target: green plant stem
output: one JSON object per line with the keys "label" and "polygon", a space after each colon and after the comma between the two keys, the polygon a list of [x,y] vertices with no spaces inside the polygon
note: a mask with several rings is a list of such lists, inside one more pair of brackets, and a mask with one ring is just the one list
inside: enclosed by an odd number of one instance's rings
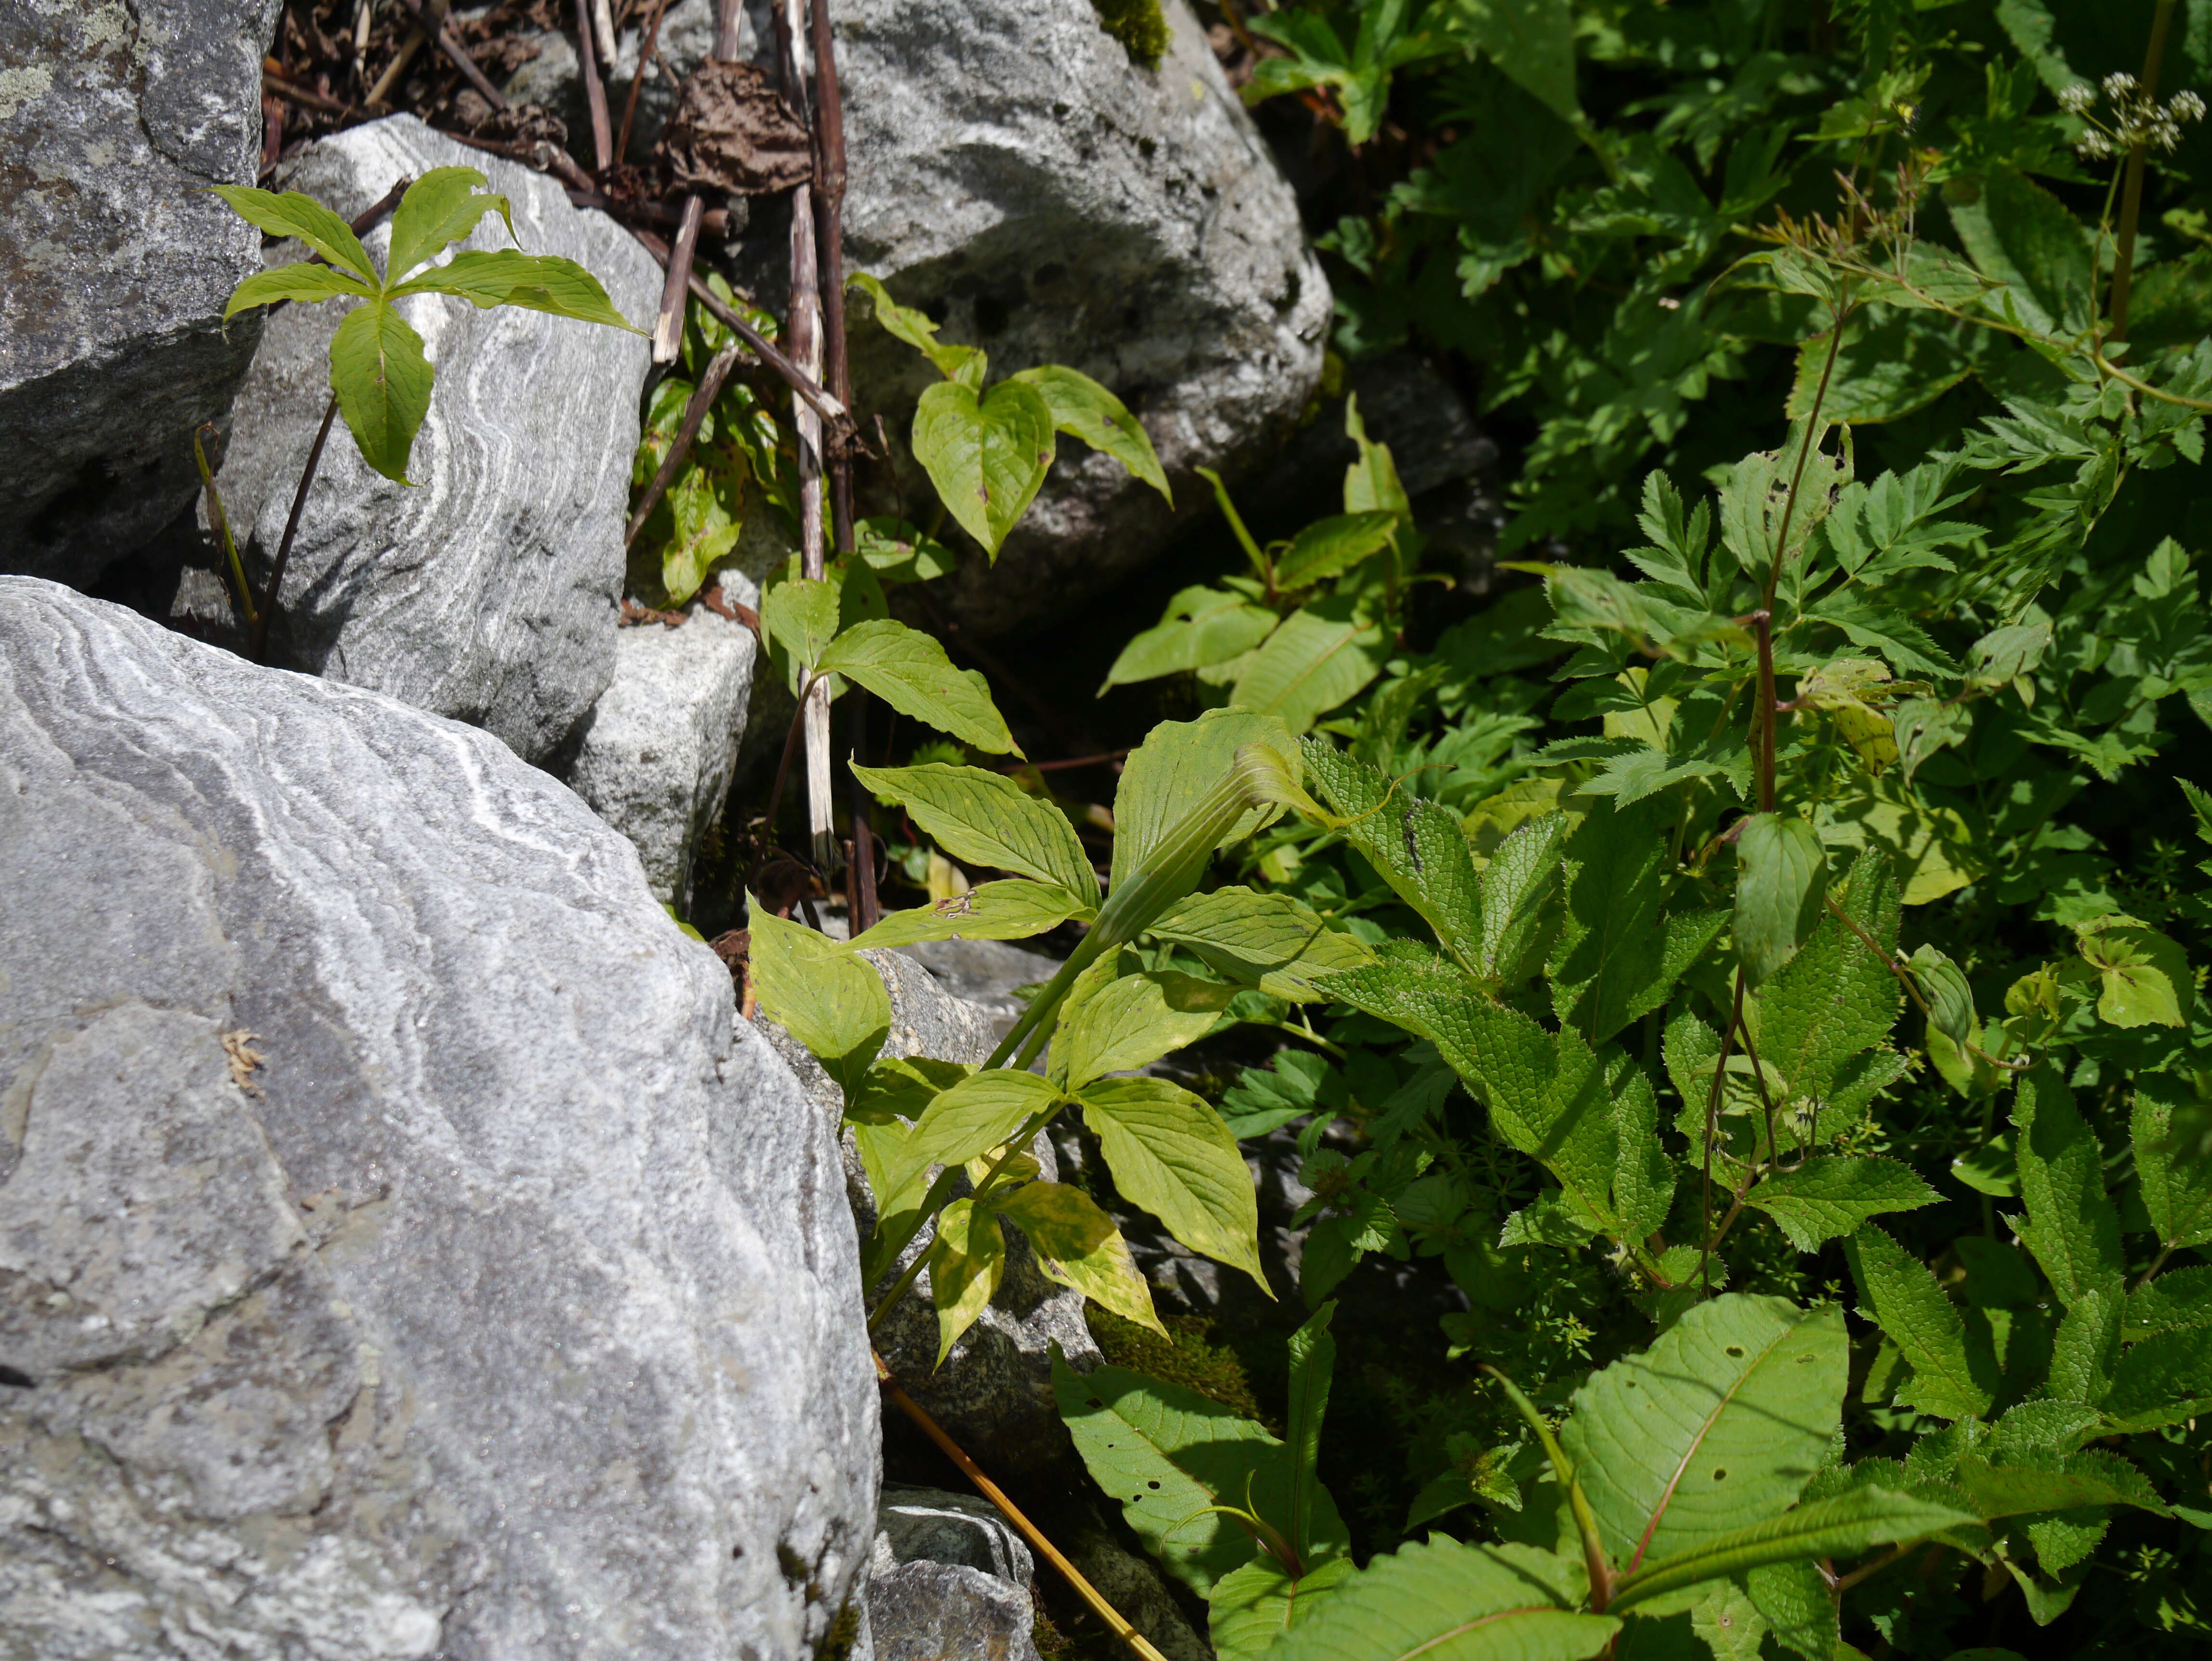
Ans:
{"label": "green plant stem", "polygon": [[245,623],[249,633],[255,630],[258,619],[251,589],[204,446],[203,436],[216,431],[212,423],[204,423],[193,433],[192,446],[195,460],[205,495],[209,520],[222,547]]}
{"label": "green plant stem", "polygon": [[1701,1236],[1699,1274],[1702,1297],[1711,1297],[1710,1258],[1715,1242],[1711,1218],[1712,1160],[1717,1134],[1718,1109],[1723,1096],[1725,1071],[1735,1033],[1741,1028],[1745,988],[1744,974],[1740,964],[1735,970],[1732,1011],[1723,1034],[1712,1084],[1709,1092],[1705,1132],[1701,1202]]}
{"label": "green plant stem", "polygon": [[1593,1511],[1581,1488],[1573,1467],[1552,1430],[1534,1405],[1506,1374],[1489,1363],[1480,1363],[1480,1369],[1498,1381],[1514,1408],[1531,1428],[1553,1465],[1555,1478],[1566,1493],[1584,1554],[1593,1610],[1602,1614],[1610,1602],[1613,1590],[1613,1573]]}
{"label": "green plant stem", "polygon": [[[2139,141],[2129,152],[2117,240],[2112,293],[2110,341],[2122,341],[2126,336],[2132,281],[2132,269],[2140,213],[2148,143]],[[2154,100],[2162,65],[2163,52],[2174,8],[2174,0],[2157,0],[2139,91],[2144,100]]]}
{"label": "green plant stem", "polygon": [[252,637],[252,656],[256,662],[265,662],[268,637],[279,599],[282,583],[306,502],[338,407],[337,394],[333,392],[327,404],[293,500]]}

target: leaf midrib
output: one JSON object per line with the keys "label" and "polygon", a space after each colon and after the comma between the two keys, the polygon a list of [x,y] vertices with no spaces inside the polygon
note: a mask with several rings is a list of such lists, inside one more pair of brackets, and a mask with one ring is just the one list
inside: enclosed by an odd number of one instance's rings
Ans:
{"label": "leaf midrib", "polygon": [[1574,1612],[1560,1609],[1553,1604],[1522,1606],[1500,1611],[1465,1622],[1398,1655],[1393,1661],[1413,1661],[1413,1658],[1422,1656],[1457,1637],[1502,1621],[1519,1616],[1543,1613],[1570,1614]]}

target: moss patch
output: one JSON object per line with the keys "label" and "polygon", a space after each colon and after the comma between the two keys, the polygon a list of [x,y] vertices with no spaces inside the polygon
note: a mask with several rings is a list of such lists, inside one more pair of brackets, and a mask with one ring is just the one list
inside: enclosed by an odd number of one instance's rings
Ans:
{"label": "moss patch", "polygon": [[1279,1433],[1280,1427],[1261,1407],[1243,1360],[1232,1348],[1210,1343],[1211,1324],[1202,1317],[1170,1314],[1163,1317],[1166,1337],[1092,1305],[1085,1305],[1085,1315],[1091,1330],[1106,1360],[1113,1365],[1175,1384],[1216,1401]]}
{"label": "moss patch", "polygon": [[1132,59],[1148,70],[1157,70],[1161,58],[1171,43],[1171,32],[1157,0],[1092,0],[1103,29],[1123,46]]}

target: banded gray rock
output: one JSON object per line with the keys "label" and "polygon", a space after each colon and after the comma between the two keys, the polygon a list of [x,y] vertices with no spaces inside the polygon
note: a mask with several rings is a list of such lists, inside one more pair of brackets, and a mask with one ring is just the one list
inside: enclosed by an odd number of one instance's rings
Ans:
{"label": "banded gray rock", "polygon": [[489,735],[349,686],[258,668],[56,584],[0,577],[0,1654],[59,1661],[221,1655],[599,1661],[818,1654],[849,1600],[875,1532],[878,1413],[834,1127],[732,1006],[727,972],[653,901],[629,845]]}
{"label": "banded gray rock", "polygon": [[222,327],[222,311],[235,284],[258,268],[258,234],[208,191],[212,185],[253,183],[262,135],[259,64],[275,25],[277,0],[46,0],[0,6],[0,568],[90,587],[111,561],[143,544],[187,503],[197,482],[189,436],[198,423],[225,418],[260,331],[258,317]]}
{"label": "banded gray rock", "polygon": [[[438,373],[409,470],[416,487],[391,483],[363,463],[341,422],[333,432],[307,502],[271,638],[273,660],[488,728],[530,761],[552,754],[611,678],[631,465],[649,348],[643,337],[509,307],[485,312],[455,298],[425,296],[400,302]],[[604,215],[573,208],[556,180],[439,136],[410,116],[395,116],[318,141],[276,180],[351,216],[400,180],[440,166],[475,166],[511,201],[516,236],[525,251],[575,259],[602,281],[617,309],[634,321],[650,319],[660,290],[659,269],[633,239]],[[234,432],[218,482],[257,587],[264,581],[328,397],[327,346],[348,302],[286,306],[270,318],[239,402]],[[494,215],[461,247],[507,246],[504,224]],[[179,593],[180,608],[226,604],[207,584]],[[380,260],[389,245],[388,224],[363,240]],[[272,251],[278,263],[304,256],[295,243]]]}
{"label": "banded gray rock", "polygon": [[876,1661],[1038,1661],[1034,1639],[1033,1562],[1026,1544],[994,1507],[977,1498],[925,1488],[887,1485],[883,1493],[867,1587],[867,1603]]}

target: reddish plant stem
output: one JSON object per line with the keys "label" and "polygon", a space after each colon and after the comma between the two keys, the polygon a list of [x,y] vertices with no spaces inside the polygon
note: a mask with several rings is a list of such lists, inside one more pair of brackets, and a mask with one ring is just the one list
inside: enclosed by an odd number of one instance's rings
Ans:
{"label": "reddish plant stem", "polygon": [[592,0],[575,0],[580,66],[592,128],[596,171],[603,175],[610,166],[613,155],[610,119],[605,88],[598,61],[599,52]]}
{"label": "reddish plant stem", "polygon": [[627,156],[640,94],[648,64],[655,56],[659,32],[669,0],[654,0],[653,8],[642,35],[637,64],[626,99],[623,115],[615,148],[616,159],[621,159]]}
{"label": "reddish plant stem", "polygon": [[[844,407],[732,308],[724,303],[695,275],[690,279],[690,296],[732,330],[792,387],[793,391],[823,417],[825,424],[842,430],[851,424]],[[632,228],[633,236],[665,268],[673,256],[667,245],[652,233]]]}
{"label": "reddish plant stem", "polygon": [[708,413],[736,366],[742,344],[733,340],[715,355],[691,395],[676,436],[633,514],[625,535],[625,549],[634,544],[644,523],[665,493],[685,460]]}
{"label": "reddish plant stem", "polygon": [[[2139,143],[2130,149],[2125,167],[2121,218],[2118,230],[2111,302],[2112,326],[2107,338],[2115,342],[2125,339],[2132,286],[2132,273],[2148,143]],[[2154,100],[2162,67],[2163,52],[2175,0],[2158,0],[2139,90],[2144,100]]]}
{"label": "reddish plant stem", "polygon": [[318,471],[320,459],[339,405],[335,392],[330,398],[309,453],[294,498],[260,610],[259,619],[253,636],[252,650],[255,662],[265,662],[268,638],[281,590],[281,586],[309,490]]}

